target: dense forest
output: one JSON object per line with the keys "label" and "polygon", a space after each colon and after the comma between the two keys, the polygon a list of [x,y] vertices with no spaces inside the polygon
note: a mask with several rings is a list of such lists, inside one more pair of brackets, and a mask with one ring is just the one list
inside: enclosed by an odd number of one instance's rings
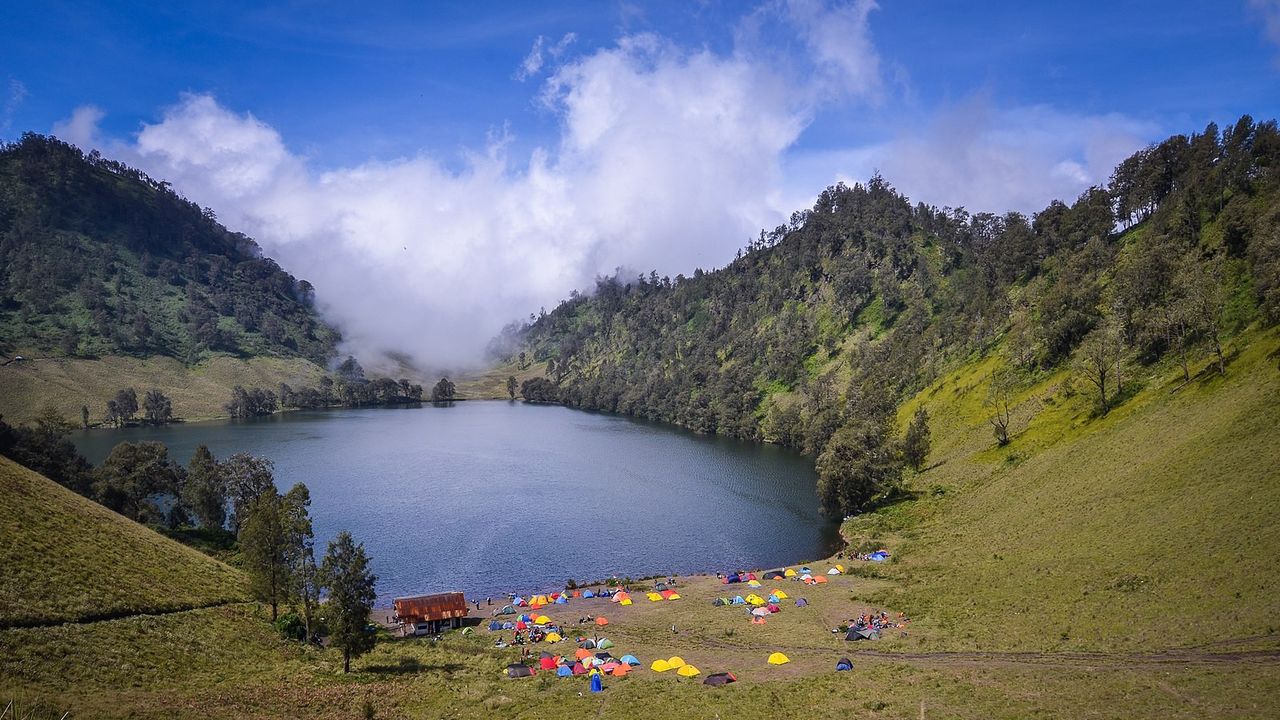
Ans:
{"label": "dense forest", "polygon": [[1275,121],[1257,123],[1247,116],[1222,131],[1212,123],[1199,134],[1171,136],[1120,163],[1106,186],[1091,188],[1070,204],[1056,200],[1034,215],[979,213],[912,203],[882,178],[825,189],[810,210],[794,213],[787,225],[762,233],[723,269],[675,277],[605,278],[524,326],[509,328],[495,345],[509,361],[519,353],[547,363],[547,381],[525,383],[526,398],[659,419],[704,432],[780,443],[816,456],[824,505],[834,512],[857,512],[885,496],[905,460],[894,411],[900,401],[956,363],[995,351],[1006,356],[990,400],[997,443],[1008,442],[1008,392],[1039,374],[1069,365],[1103,414],[1125,398],[1140,380],[1134,368],[1174,362],[1189,381],[1195,371],[1229,372],[1223,341],[1252,324],[1280,319],[1280,136]]}
{"label": "dense forest", "polygon": [[313,312],[314,290],[306,280],[297,280],[260,252],[254,240],[220,226],[213,213],[177,195],[170,187],[120,163],[89,154],[56,139],[28,133],[16,143],[0,145],[0,352],[72,357],[168,355],[191,364],[211,354],[301,356],[323,365],[332,357],[338,336]]}

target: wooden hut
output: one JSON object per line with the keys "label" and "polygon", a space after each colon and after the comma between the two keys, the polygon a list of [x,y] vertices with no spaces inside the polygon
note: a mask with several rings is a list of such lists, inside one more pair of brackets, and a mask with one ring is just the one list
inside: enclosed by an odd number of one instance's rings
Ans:
{"label": "wooden hut", "polygon": [[468,615],[469,607],[462,592],[448,592],[427,595],[397,598],[392,600],[397,620],[407,624],[427,623],[430,627],[430,632],[438,632],[443,629],[460,627],[462,620]]}

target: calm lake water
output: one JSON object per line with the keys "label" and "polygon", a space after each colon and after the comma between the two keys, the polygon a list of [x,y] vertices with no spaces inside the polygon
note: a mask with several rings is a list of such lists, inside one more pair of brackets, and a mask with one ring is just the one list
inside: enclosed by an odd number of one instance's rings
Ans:
{"label": "calm lake water", "polygon": [[199,444],[206,444],[219,459],[241,451],[271,458],[282,491],[300,480],[310,487],[318,554],[339,530],[348,529],[372,557],[381,605],[396,596],[457,589],[472,597],[558,588],[568,579],[598,580],[615,574],[637,576],[781,565],[825,555],[833,546],[838,528],[818,515],[812,462],[782,448],[696,435],[665,425],[551,406],[493,401],[458,403],[452,406],[292,412],[264,419],[80,432],[73,440],[94,464],[103,460],[118,441],[162,441],[184,465]]}

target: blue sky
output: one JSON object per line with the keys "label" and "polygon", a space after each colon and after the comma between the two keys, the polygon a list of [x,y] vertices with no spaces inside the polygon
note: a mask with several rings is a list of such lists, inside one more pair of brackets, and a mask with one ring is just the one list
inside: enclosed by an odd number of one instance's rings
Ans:
{"label": "blue sky", "polygon": [[[1145,143],[1249,113],[1260,119],[1280,116],[1280,0],[1204,2],[959,2],[951,0],[768,0],[737,2],[362,3],[170,3],[19,2],[9,3],[0,30],[0,137],[48,131],[146,169],[253,236],[289,269],[316,282],[334,320],[365,346],[389,346],[402,326],[375,327],[383,307],[404,307],[427,319],[419,354],[440,358],[440,345],[475,347],[502,322],[548,304],[616,267],[674,273],[724,264],[760,227],[771,227],[836,180],[858,181],[877,170],[915,200],[973,209],[1033,211],[1105,180],[1114,163]],[[410,283],[374,282],[405,266],[422,269]]]}

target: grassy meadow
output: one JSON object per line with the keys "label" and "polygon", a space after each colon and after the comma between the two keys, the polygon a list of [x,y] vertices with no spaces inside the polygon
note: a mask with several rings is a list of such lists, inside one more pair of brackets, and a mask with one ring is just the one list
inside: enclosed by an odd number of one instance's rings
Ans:
{"label": "grassy meadow", "polygon": [[325,370],[308,360],[296,358],[258,357],[246,359],[218,355],[190,367],[173,358],[160,356],[145,359],[121,356],[109,356],[94,360],[42,358],[0,366],[0,412],[10,424],[33,420],[45,407],[52,407],[72,422],[80,423],[82,406],[88,405],[93,423],[102,422],[107,401],[120,389],[134,387],[140,398],[149,389],[159,389],[171,399],[175,416],[190,421],[226,417],[224,406],[230,399],[234,386],[259,387],[274,390],[282,382],[294,385],[316,385]]}

